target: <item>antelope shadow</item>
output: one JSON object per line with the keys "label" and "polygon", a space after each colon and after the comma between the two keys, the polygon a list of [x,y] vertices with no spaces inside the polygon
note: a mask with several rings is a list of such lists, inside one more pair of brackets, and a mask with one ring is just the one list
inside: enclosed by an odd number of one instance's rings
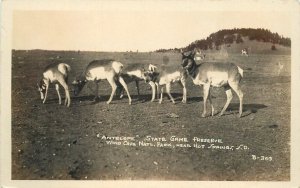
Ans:
{"label": "antelope shadow", "polygon": [[[74,96],[70,99],[75,102],[85,102],[90,101],[92,106],[92,104],[96,104],[100,102],[106,102],[110,97],[110,95],[100,95],[100,98],[97,98],[95,101],[95,96],[93,95],[90,95],[86,96],[80,96],[74,97]],[[134,101],[138,101],[142,103],[146,102],[151,100],[152,95],[150,94],[139,95],[135,94],[136,95],[130,95],[132,99],[133,103]],[[116,95],[113,97],[112,104],[115,101],[126,100],[124,101],[128,102],[128,98],[127,95],[125,95],[121,98],[120,99],[120,95]]]}
{"label": "antelope shadow", "polygon": [[203,97],[197,97],[199,96],[195,97],[187,97],[187,104],[195,103],[203,101]]}
{"label": "antelope shadow", "polygon": [[[109,99],[110,95],[101,95],[96,101],[94,95],[90,95],[86,96],[83,96],[71,97],[72,101],[78,102],[79,101],[84,102],[88,101],[93,102],[90,104],[95,104],[101,102],[106,101]],[[152,94],[142,94],[138,95],[136,94],[132,94],[134,95],[130,95],[133,101],[141,103],[150,102],[152,98]],[[187,100],[187,104],[191,103],[203,101],[203,97],[188,97]],[[174,98],[176,102],[181,102],[183,95],[182,93],[171,93]],[[121,100],[128,99],[127,95],[124,95],[123,98],[120,98],[120,95],[115,95],[112,102],[117,100],[117,101]],[[163,94],[163,99],[166,100],[170,100],[169,96],[165,93]],[[160,97],[160,93],[158,97],[157,98],[157,94],[155,97],[155,101],[158,101]],[[53,100],[59,100],[57,99],[50,99]],[[212,98],[216,98],[214,97],[212,96]]]}
{"label": "antelope shadow", "polygon": [[[96,101],[94,95],[89,95],[87,96],[83,96],[71,97],[71,101],[76,103],[81,102],[88,102],[86,101],[92,102],[88,105],[91,105],[96,104],[101,102],[105,102],[109,99],[110,95],[101,95]],[[245,117],[251,114],[257,113],[260,109],[266,108],[267,106],[263,104],[258,104],[255,103],[251,104],[243,104],[243,113],[242,117]],[[138,104],[135,102],[142,103],[150,102],[153,94],[144,94],[140,95],[134,94],[136,95],[131,95],[131,97],[133,101],[132,105]],[[230,115],[236,113],[234,112],[239,110],[239,103],[230,103],[224,115]],[[189,104],[203,101],[203,97],[188,97],[187,100],[187,104]],[[124,100],[124,103],[128,103],[128,98],[126,94],[121,100],[119,96],[114,96],[114,97],[112,102],[117,101]],[[182,93],[172,93],[172,95],[175,99],[176,103],[177,102],[182,100]],[[50,98],[50,99],[45,102],[49,104],[55,103],[58,103],[58,98]],[[164,93],[164,100],[169,99],[168,95]],[[155,102],[159,101],[158,100],[156,95],[156,100]],[[64,102],[64,98],[62,98],[62,102]]]}
{"label": "antelope shadow", "polygon": [[[242,117],[245,117],[251,114],[257,113],[258,111],[259,110],[267,107],[269,107],[263,104],[243,104],[243,113]],[[239,103],[231,103],[228,107],[226,111],[228,112],[229,111],[238,111],[239,109]],[[234,112],[230,113],[225,115],[233,114]]]}

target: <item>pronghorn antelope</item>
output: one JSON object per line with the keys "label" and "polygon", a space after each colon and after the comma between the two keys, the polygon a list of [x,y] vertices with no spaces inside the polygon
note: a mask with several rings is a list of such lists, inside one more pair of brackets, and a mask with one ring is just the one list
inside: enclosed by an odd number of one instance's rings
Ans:
{"label": "pronghorn antelope", "polygon": [[[161,86],[161,89],[159,103],[162,103],[163,98],[164,86],[165,84],[166,88],[166,91],[172,102],[175,104],[174,98],[172,96],[170,92],[172,83],[177,82],[183,87],[183,97],[182,102],[186,104],[187,98],[186,83],[187,73],[184,69],[180,68],[173,71],[165,67],[162,67],[162,70],[158,72],[156,71],[148,71],[144,73],[145,79],[146,77],[146,82],[154,82],[157,87],[157,92],[159,92],[159,86]],[[151,95],[155,97],[155,93]],[[155,99],[152,97],[153,101]]]}
{"label": "pronghorn antelope", "polygon": [[51,64],[46,67],[43,73],[43,77],[37,85],[41,95],[41,99],[43,100],[43,103],[45,103],[47,96],[48,90],[50,83],[54,83],[56,88],[57,93],[59,98],[59,104],[61,104],[61,98],[59,90],[59,84],[61,84],[65,90],[65,105],[70,106],[70,102],[71,102],[70,96],[67,83],[68,77],[68,73],[71,69],[70,66],[64,63],[53,63],[55,64]]}
{"label": "pronghorn antelope", "polygon": [[248,56],[248,49],[246,48],[244,49],[242,49],[241,52],[242,55]]}
{"label": "pronghorn antelope", "polygon": [[72,83],[74,87],[74,95],[77,96],[82,89],[88,80],[89,81],[94,81],[96,84],[96,86],[95,101],[98,97],[98,92],[99,82],[102,80],[107,80],[111,86],[112,87],[112,91],[109,99],[107,102],[108,105],[112,100],[117,88],[116,80],[120,82],[120,83],[127,93],[129,101],[129,104],[131,104],[131,98],[128,90],[127,85],[124,80],[120,74],[123,68],[123,64],[117,61],[112,60],[108,59],[103,59],[105,60],[95,60],[89,63],[88,65],[82,74]]}
{"label": "pronghorn antelope", "polygon": [[[140,96],[139,86],[139,82],[145,80],[144,71],[145,73],[145,66],[141,64],[135,63],[134,64],[130,64],[124,67],[121,74],[122,77],[126,83],[127,84],[131,82],[135,81],[137,90],[138,96]],[[124,94],[124,88],[117,82],[118,83],[118,87],[117,94],[121,93],[120,94],[120,98],[122,98]],[[155,85],[153,82],[149,82],[150,85],[152,90],[152,101],[154,100],[155,96]],[[157,67],[151,64],[150,64],[148,68],[148,71],[150,71],[154,72]]]}
{"label": "pronghorn antelope", "polygon": [[192,78],[194,84],[199,86],[203,85],[203,89],[204,97],[203,95],[204,105],[204,109],[202,114],[202,118],[206,116],[206,107],[207,97],[211,105],[212,111],[211,115],[214,116],[214,108],[211,100],[210,89],[211,86],[216,87],[224,87],[227,95],[227,100],[222,110],[219,115],[221,116],[226,110],[229,104],[232,99],[232,93],[231,89],[235,91],[239,98],[240,102],[239,113],[239,117],[241,117],[242,113],[243,97],[243,93],[240,88],[239,84],[241,79],[243,76],[243,70],[239,67],[231,63],[226,63],[208,62],[202,63],[197,65],[194,59],[195,52],[191,52],[189,55],[185,55],[182,51],[182,67],[187,70],[188,73]]}

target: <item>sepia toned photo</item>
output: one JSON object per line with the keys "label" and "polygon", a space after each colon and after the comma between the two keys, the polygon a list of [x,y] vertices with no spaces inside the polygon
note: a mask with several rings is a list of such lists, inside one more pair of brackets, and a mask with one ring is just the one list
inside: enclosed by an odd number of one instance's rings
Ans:
{"label": "sepia toned photo", "polygon": [[[7,145],[0,149],[9,148],[8,175],[10,181],[23,180],[77,180],[85,181],[90,180],[122,182],[152,181],[191,181],[200,183],[210,181],[269,182],[286,183],[292,181],[292,112],[292,72],[293,52],[299,53],[294,47],[295,29],[293,14],[289,10],[296,2],[292,1],[272,3],[283,9],[274,9],[275,5],[266,3],[250,2],[253,7],[236,9],[223,2],[203,1],[182,2],[178,1],[111,1],[91,1],[92,9],[73,5],[69,8],[54,8],[58,3],[49,3],[47,8],[23,8],[10,6],[10,30],[3,29],[5,36],[10,31],[11,40],[5,48],[8,59],[1,67],[1,76],[8,75],[7,80],[1,80],[1,95],[10,96],[10,102],[1,98],[1,123],[10,114],[2,134],[8,134]],[[6,83],[12,84],[6,89]]]}

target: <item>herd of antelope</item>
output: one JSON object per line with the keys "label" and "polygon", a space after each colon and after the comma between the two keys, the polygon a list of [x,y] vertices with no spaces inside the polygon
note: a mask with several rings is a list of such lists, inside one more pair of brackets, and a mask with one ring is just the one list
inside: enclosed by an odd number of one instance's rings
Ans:
{"label": "herd of antelope", "polygon": [[[139,87],[139,82],[144,81],[150,85],[152,90],[152,96],[151,103],[155,100],[156,93],[159,99],[159,103],[162,103],[164,90],[164,86],[166,88],[166,92],[173,103],[175,103],[174,99],[171,94],[171,85],[176,82],[182,86],[183,92],[182,102],[187,103],[187,92],[186,83],[189,76],[195,85],[203,86],[203,93],[204,109],[201,117],[206,117],[207,98],[211,107],[211,116],[215,115],[213,104],[211,99],[210,88],[213,87],[224,87],[227,96],[227,100],[223,108],[219,114],[221,116],[223,115],[232,99],[232,90],[236,93],[239,98],[240,103],[239,110],[239,117],[241,117],[243,110],[243,93],[240,87],[240,82],[243,76],[243,70],[234,64],[230,63],[205,62],[197,64],[195,55],[200,53],[196,50],[188,52],[181,52],[182,56],[182,62],[180,67],[172,70],[163,66],[161,69],[156,66],[151,64],[147,67],[141,64],[132,64],[125,66],[120,62],[111,59],[97,60],[90,62],[82,73],[72,82],[74,95],[77,96],[83,88],[87,82],[92,81],[96,83],[95,96],[95,100],[99,99],[98,92],[99,82],[102,80],[107,80],[112,89],[111,95],[106,104],[110,104],[117,90],[122,98],[125,89],[130,105],[132,100],[128,89],[127,84],[135,81],[138,95],[140,94]],[[61,104],[61,98],[59,90],[59,84],[65,89],[65,105],[69,107],[71,102],[68,85],[68,75],[71,69],[70,66],[64,63],[56,63],[48,66],[44,70],[42,79],[37,85],[40,92],[43,103],[45,103],[50,82],[51,83],[55,84],[59,100],[59,104]]]}

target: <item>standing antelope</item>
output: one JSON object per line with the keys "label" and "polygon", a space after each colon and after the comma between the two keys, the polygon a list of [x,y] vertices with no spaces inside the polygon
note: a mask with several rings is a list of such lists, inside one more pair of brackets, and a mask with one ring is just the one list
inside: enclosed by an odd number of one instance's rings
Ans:
{"label": "standing antelope", "polygon": [[182,51],[182,67],[188,71],[188,73],[192,78],[194,84],[199,86],[203,85],[203,89],[204,97],[203,96],[204,104],[204,109],[202,114],[202,118],[206,116],[206,107],[207,97],[211,105],[212,111],[211,115],[214,116],[214,108],[211,100],[210,89],[211,86],[216,87],[224,87],[227,95],[227,100],[222,110],[219,115],[221,116],[226,110],[229,104],[232,99],[232,93],[231,89],[235,91],[239,98],[240,102],[239,113],[239,117],[241,117],[242,113],[243,97],[243,93],[240,88],[239,84],[241,79],[243,76],[243,70],[239,67],[231,63],[226,63],[208,62],[202,63],[197,65],[194,59],[195,52],[191,52],[189,55],[185,55]]}
{"label": "standing antelope", "polygon": [[[173,71],[168,68],[162,66],[162,70],[158,72],[156,71],[148,71],[144,73],[145,78],[147,83],[148,82],[154,82],[157,87],[157,92],[159,92],[159,86],[163,86],[161,87],[160,98],[159,103],[161,104],[163,99],[164,85],[166,86],[166,91],[172,102],[175,104],[174,98],[172,96],[170,92],[171,88],[171,83],[177,82],[178,83],[182,86],[183,90],[183,97],[182,102],[186,104],[187,98],[186,83],[187,73],[185,69],[179,68]],[[155,97],[155,94],[151,95]],[[152,101],[155,99],[151,98],[153,99]]]}
{"label": "standing antelope", "polygon": [[70,96],[67,83],[68,77],[68,73],[71,69],[70,66],[64,63],[53,63],[55,64],[51,64],[46,67],[43,73],[43,77],[37,85],[41,95],[41,99],[43,100],[43,103],[45,103],[47,96],[48,90],[50,83],[54,83],[56,88],[57,93],[59,98],[59,104],[61,104],[61,97],[59,91],[59,84],[61,84],[65,90],[65,105],[70,106],[70,102],[71,102]]}
{"label": "standing antelope", "polygon": [[126,91],[128,96],[129,102],[130,105],[131,103],[131,98],[128,90],[127,85],[124,80],[120,74],[123,68],[123,64],[117,61],[112,60],[108,59],[104,59],[102,60],[95,60],[89,63],[85,70],[84,71],[80,76],[79,78],[74,81],[73,80],[74,91],[74,95],[77,96],[80,92],[88,80],[89,81],[94,81],[96,84],[96,88],[95,99],[99,98],[98,97],[98,92],[99,82],[102,80],[107,80],[111,86],[112,87],[112,91],[109,99],[107,102],[108,105],[112,100],[117,88],[116,80],[119,81],[122,86]]}

